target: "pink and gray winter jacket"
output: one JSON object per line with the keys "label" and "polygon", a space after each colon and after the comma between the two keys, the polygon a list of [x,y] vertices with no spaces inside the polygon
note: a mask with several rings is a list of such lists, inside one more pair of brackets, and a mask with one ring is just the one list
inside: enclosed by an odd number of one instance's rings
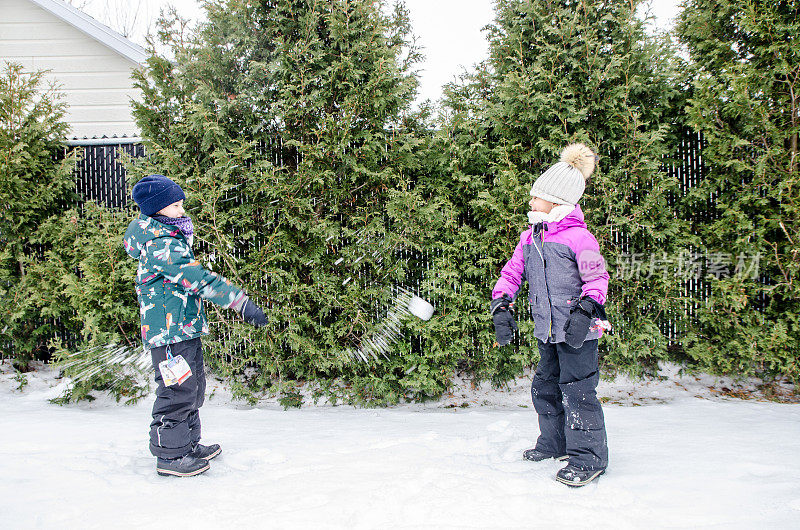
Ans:
{"label": "pink and gray winter jacket", "polygon": [[[588,230],[580,206],[577,207],[561,221],[538,224],[523,232],[511,258],[501,270],[501,276],[493,288],[492,299],[500,297],[505,293],[514,298],[524,278],[528,281],[530,306],[535,325],[534,336],[545,342],[565,342],[564,326],[569,316],[570,310],[581,296],[588,296],[601,304],[605,304],[609,278],[597,241]],[[596,339],[603,333],[596,320],[594,325],[590,327],[586,340]]]}

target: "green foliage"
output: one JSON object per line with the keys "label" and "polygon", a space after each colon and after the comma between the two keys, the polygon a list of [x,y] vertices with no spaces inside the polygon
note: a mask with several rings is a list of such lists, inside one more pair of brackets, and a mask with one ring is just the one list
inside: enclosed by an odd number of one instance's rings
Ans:
{"label": "green foliage", "polygon": [[43,72],[25,73],[20,64],[6,63],[0,73],[0,205],[0,284],[0,342],[14,345],[13,354],[17,363],[23,365],[36,356],[46,353],[46,343],[53,331],[48,318],[48,299],[29,299],[29,288],[38,280],[29,268],[40,258],[43,248],[37,245],[39,225],[58,214],[66,200],[72,197],[71,191],[74,186],[70,177],[70,170],[75,161],[72,156],[58,162],[53,156],[61,149],[60,142],[68,129],[63,120],[64,108],[53,88],[43,89]]}
{"label": "green foliage", "polygon": [[[127,405],[135,404],[148,395],[151,389],[143,379],[143,374],[137,371],[133,371],[130,367],[117,364],[105,364],[95,363],[98,372],[86,379],[82,379],[72,384],[59,396],[49,400],[52,404],[63,405],[80,401],[92,401],[96,399],[92,392],[106,392],[115,398],[117,402],[123,401]],[[66,358],[84,355],[86,350],[66,353],[66,350],[58,349],[55,357],[62,363]],[[68,369],[63,372],[66,377],[71,377],[75,375]]]}
{"label": "green foliage", "polygon": [[95,368],[92,376],[80,380],[67,392],[67,400],[88,398],[92,389],[107,390],[118,399],[137,400],[145,389],[136,377],[121,372],[123,367],[99,358],[97,347],[120,343],[134,350],[140,349],[138,337],[138,305],[131,287],[131,277],[135,274],[136,264],[127,258],[121,246],[121,235],[130,219],[129,212],[106,210],[93,203],[85,203],[82,209],[69,209],[53,215],[39,226],[31,242],[42,248],[40,257],[26,260],[26,275],[17,285],[17,292],[24,293],[15,310],[22,314],[36,314],[44,321],[59,321],[74,342],[68,345],[61,339],[52,340],[52,334],[44,337],[51,340],[46,343],[56,363],[64,369],[64,375],[72,377],[79,375],[74,368],[75,361],[81,360],[81,366]]}
{"label": "green foliage", "polygon": [[132,348],[138,340],[138,305],[130,284],[137,264],[128,258],[121,245],[121,236],[131,218],[128,212],[107,210],[93,203],[85,203],[81,211],[71,208],[41,224],[35,242],[48,245],[43,258],[30,264],[30,276],[35,279],[27,289],[31,300],[47,300],[46,316],[61,319],[71,329],[75,331],[86,345],[92,346],[123,342]]}
{"label": "green foliage", "polygon": [[713,280],[713,293],[685,342],[689,355],[704,368],[741,374],[760,372],[785,374],[800,381],[799,345],[800,339],[800,178],[798,171],[798,133],[800,129],[800,51],[796,40],[800,30],[800,5],[796,2],[764,2],[687,0],[676,30],[690,52],[694,80],[693,93],[686,110],[690,124],[706,138],[703,158],[708,174],[694,194],[699,205],[708,197],[713,197],[717,212],[710,221],[696,223],[706,252],[722,252],[760,257],[758,274]]}
{"label": "green foliage", "polygon": [[406,392],[442,393],[447,379],[439,377],[434,384],[401,376],[418,357],[383,359],[366,366],[342,354],[374,326],[391,301],[391,289],[412,279],[413,271],[407,255],[422,248],[428,232],[413,212],[429,207],[411,185],[421,141],[414,131],[418,124],[409,111],[417,83],[410,70],[419,57],[411,44],[407,13],[400,6],[390,15],[382,14],[382,3],[369,0],[322,2],[280,0],[266,3],[220,1],[207,3],[208,22],[190,32],[174,14],[161,21],[160,39],[175,55],[174,63],[153,53],[145,69],[135,77],[145,96],[134,111],[151,157],[129,167],[134,176],[158,171],[178,181],[187,192],[186,206],[195,223],[201,262],[245,288],[251,298],[267,309],[271,324],[258,332],[240,323],[232,313],[208,307],[213,336],[207,343],[210,365],[236,381],[235,392],[245,397],[273,387],[281,393],[286,381],[342,379],[354,399],[395,401]]}
{"label": "green foliage", "polygon": [[303,395],[297,392],[286,392],[278,399],[279,403],[284,407],[284,410],[288,410],[290,408],[301,408],[303,401]]}
{"label": "green foliage", "polygon": [[[687,225],[678,218],[668,199],[678,191],[676,179],[659,169],[669,153],[674,115],[670,108],[681,95],[676,89],[677,75],[668,43],[647,36],[636,14],[639,1],[537,1],[501,0],[496,5],[496,21],[488,27],[491,57],[474,72],[446,89],[445,114],[447,126],[433,151],[441,153],[438,166],[442,181],[437,187],[460,218],[452,220],[449,240],[435,271],[461,283],[455,301],[460,322],[455,337],[473,337],[475,329],[491,329],[486,306],[489,291],[527,224],[528,192],[534,180],[557,160],[560,152],[569,142],[585,142],[602,156],[598,169],[589,181],[582,205],[590,230],[596,235],[612,273],[607,310],[618,332],[602,340],[606,365],[639,371],[644,364],[666,356],[666,341],[655,324],[679,304],[678,281],[665,271],[646,280],[619,276],[619,255],[638,253],[646,256],[656,250],[674,255],[686,243]],[[462,345],[493,378],[506,379],[532,360],[535,341],[511,354],[490,349],[490,333],[483,333],[476,344]]]}
{"label": "green foliage", "polygon": [[[229,311],[207,305],[212,334],[204,343],[208,367],[230,381],[234,396],[254,402],[269,392],[285,407],[301,406],[305,394],[367,407],[441,396],[457,371],[500,386],[539,358],[525,302],[519,305],[520,342],[495,348],[488,308],[491,287],[525,228],[530,186],[569,142],[585,142],[602,156],[580,205],[612,272],[607,308],[617,332],[600,340],[606,369],[642,373],[666,358],[691,361],[697,367],[730,374],[786,374],[798,380],[800,225],[798,209],[798,16],[794,3],[688,0],[677,30],[692,59],[681,64],[668,39],[646,35],[635,0],[497,0],[495,22],[488,27],[490,58],[447,88],[436,133],[427,108],[412,112],[418,59],[406,11],[400,4],[390,14],[381,0],[207,1],[207,22],[192,30],[172,11],[160,21],[158,38],[170,51],[169,58],[153,52],[135,79],[144,96],[133,108],[149,156],[125,161],[130,184],[150,172],[169,175],[187,191],[186,207],[196,226],[196,254],[203,264],[242,286],[267,313],[270,325],[256,330]],[[64,132],[63,105],[41,85],[42,74],[24,74],[17,65],[7,65],[0,81],[0,276],[1,342],[12,343],[21,369],[36,354],[51,349],[68,377],[96,368],[55,402],[92,398],[92,389],[103,389],[124,400],[137,401],[146,391],[138,375],[104,356],[109,344],[138,349],[138,309],[132,284],[137,264],[122,251],[121,236],[135,213],[76,203],[70,173],[76,157],[56,161]],[[686,279],[666,266],[641,275],[626,269],[630,259],[673,259],[690,251],[760,256],[760,275],[706,276],[710,297],[687,298]],[[385,357],[362,363],[345,355],[386,315],[398,286],[413,288],[436,305],[433,319],[403,321],[404,339]],[[687,121],[707,142],[702,154],[708,175],[687,193],[663,166],[671,161]],[[662,328],[668,319],[675,322],[685,351],[675,358]],[[71,342],[52,340],[54,321],[66,328]],[[716,215],[698,215],[716,202]]]}
{"label": "green foliage", "polygon": [[[89,393],[92,389],[109,391],[116,398],[136,402],[146,389],[137,373],[129,373],[126,367],[99,355],[104,347],[115,344],[124,345],[132,351],[140,351],[138,302],[131,286],[131,278],[135,275],[136,263],[129,259],[121,245],[121,236],[132,217],[130,212],[108,210],[90,202],[84,204],[82,210],[69,209],[43,223],[38,231],[37,242],[48,246],[42,259],[30,264],[30,277],[35,280],[27,285],[28,303],[36,304],[46,300],[45,317],[60,320],[77,341],[70,348],[60,340],[53,341],[54,359],[64,370],[64,375],[75,378],[76,382],[63,398],[67,401],[90,398]],[[88,371],[92,372],[92,377],[77,377]]]}
{"label": "green foliage", "polygon": [[16,372],[14,376],[14,380],[18,383],[17,391],[23,391],[24,387],[28,385],[28,382],[26,374],[21,372]]}
{"label": "green foliage", "polygon": [[[64,148],[61,143],[68,129],[63,119],[65,109],[53,89],[42,89],[43,73],[26,74],[19,65],[7,64],[0,79],[0,201],[4,206],[0,211],[0,316],[4,324],[0,332],[0,341],[13,344],[14,363],[23,367],[34,357],[62,359],[69,355],[74,362],[82,352],[92,355],[85,347],[121,342],[134,346],[138,332],[138,313],[135,298],[129,287],[136,265],[128,261],[120,245],[120,235],[130,219],[127,213],[104,210],[91,202],[80,208],[70,208],[76,201],[71,171],[77,160],[76,154],[59,157]],[[107,389],[119,398],[137,399],[143,390],[134,377],[123,376],[112,366],[95,363],[99,369],[94,375],[75,385],[69,392],[68,399],[83,399],[93,387]],[[70,351],[58,340],[53,340],[56,322],[73,338],[77,338],[77,353]]]}

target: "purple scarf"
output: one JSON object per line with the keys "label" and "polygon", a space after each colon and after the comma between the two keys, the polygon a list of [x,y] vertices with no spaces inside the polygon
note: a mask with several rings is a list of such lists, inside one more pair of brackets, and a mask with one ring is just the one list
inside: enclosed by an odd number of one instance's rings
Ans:
{"label": "purple scarf", "polygon": [[191,245],[194,231],[192,222],[190,217],[186,216],[177,218],[173,218],[161,215],[153,215],[153,219],[163,224],[176,226],[186,237]]}

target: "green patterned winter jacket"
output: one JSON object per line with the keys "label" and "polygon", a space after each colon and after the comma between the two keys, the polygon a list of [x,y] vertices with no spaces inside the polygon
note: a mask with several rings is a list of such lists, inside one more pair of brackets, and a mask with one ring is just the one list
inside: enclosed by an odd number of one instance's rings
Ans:
{"label": "green patterned winter jacket", "polygon": [[195,258],[187,238],[176,227],[163,224],[148,216],[141,215],[131,222],[123,238],[123,245],[128,254],[139,262],[135,285],[140,306],[141,332],[145,348],[149,348],[172,344],[208,334],[208,327],[201,297],[221,306],[239,308],[246,299],[244,292],[224,278],[204,268]]}

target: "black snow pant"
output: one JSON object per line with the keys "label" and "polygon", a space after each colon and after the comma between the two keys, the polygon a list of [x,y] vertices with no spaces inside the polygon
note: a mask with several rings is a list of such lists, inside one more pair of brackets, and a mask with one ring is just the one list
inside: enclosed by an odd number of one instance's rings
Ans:
{"label": "black snow pant", "polygon": [[[156,457],[168,459],[179,458],[189,453],[194,445],[201,440],[201,424],[198,410],[204,402],[206,384],[201,341],[200,337],[190,340],[151,349],[151,355],[155,373],[155,380],[157,384],[156,397],[152,412],[153,419],[150,426],[150,451]],[[179,385],[165,386],[159,368],[159,363],[166,359],[168,347],[173,356],[181,355],[191,367],[192,375]]]}
{"label": "black snow pant", "polygon": [[604,417],[600,403],[596,396],[596,388],[599,381],[598,354],[598,340],[588,340],[579,348],[573,348],[565,343],[545,343],[539,339],[538,346],[541,358],[532,382],[531,392],[533,404],[538,416],[540,432],[536,447],[541,452],[555,456],[568,455],[570,464],[586,469],[605,469],[608,464],[608,451]]}

